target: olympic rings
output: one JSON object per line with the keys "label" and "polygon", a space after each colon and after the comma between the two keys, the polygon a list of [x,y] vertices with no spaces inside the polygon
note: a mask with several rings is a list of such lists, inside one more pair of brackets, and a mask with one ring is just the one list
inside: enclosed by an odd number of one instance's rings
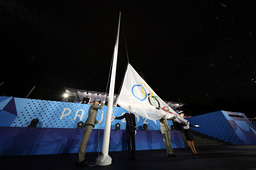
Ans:
{"label": "olympic rings", "polygon": [[[147,93],[146,90],[143,86],[139,85],[134,85],[131,90],[134,97],[142,101],[143,101],[147,98],[147,94],[146,96]],[[145,96],[144,97],[143,99],[142,99],[138,97],[134,94],[134,87],[136,86],[141,86],[142,92]]]}
{"label": "olympic rings", "polygon": [[[153,106],[156,106],[156,109],[160,109],[160,103],[157,98],[157,96],[151,96],[151,98],[155,99],[152,101],[154,101],[153,105],[149,96],[148,99],[149,103]],[[150,94],[150,93],[149,92],[149,94]]]}
{"label": "olympic rings", "polygon": [[[141,89],[143,94],[146,95],[146,93],[144,93],[142,89],[143,88],[143,84],[147,89],[148,90],[150,91],[150,93],[146,96],[152,98],[153,94],[152,90],[151,92],[150,90],[144,83],[141,83]],[[151,97],[149,94],[151,93]]]}
{"label": "olympic rings", "polygon": [[[161,106],[159,101],[158,98],[157,100],[158,96],[154,96],[152,91],[143,83],[135,85],[134,85],[131,90],[134,97],[142,101],[143,101],[147,98],[148,98],[148,102],[151,103],[149,104],[156,107],[156,109],[160,109]],[[141,98],[135,95],[134,92],[134,87],[137,87],[135,86],[139,86],[141,87],[141,91],[144,96],[144,98]],[[148,94],[146,90],[146,88],[149,92]]]}
{"label": "olympic rings", "polygon": [[[176,115],[175,113],[171,112],[171,111],[168,105],[164,104],[161,100],[162,99],[157,99],[159,98],[158,96],[154,96],[152,91],[143,83],[135,85],[134,84],[131,90],[133,95],[133,96],[141,101],[147,100],[145,99],[148,98],[148,100],[149,104],[153,106],[157,109],[161,109],[166,112],[170,114],[172,114]],[[134,94],[134,89],[136,86],[140,86],[142,94],[144,95],[142,99]],[[161,104],[162,104],[166,105],[162,107]],[[148,94],[146,90],[146,88],[149,92]]]}
{"label": "olympic rings", "polygon": [[166,112],[170,114],[177,115],[179,114],[175,113],[174,113],[169,110],[169,107],[168,109],[165,105],[162,109]]}

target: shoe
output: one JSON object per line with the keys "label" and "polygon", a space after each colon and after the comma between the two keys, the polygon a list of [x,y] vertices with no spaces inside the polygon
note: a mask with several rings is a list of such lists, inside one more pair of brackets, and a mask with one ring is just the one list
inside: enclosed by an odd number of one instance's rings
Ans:
{"label": "shoe", "polygon": [[168,154],[168,157],[171,158],[176,157],[176,155],[174,154]]}
{"label": "shoe", "polygon": [[131,156],[130,159],[133,160],[137,160],[135,156]]}
{"label": "shoe", "polygon": [[193,153],[194,156],[199,156],[201,154],[198,153],[194,154],[196,153]]}
{"label": "shoe", "polygon": [[81,162],[77,162],[76,165],[77,166],[81,167],[85,167],[88,166],[88,162],[85,160]]}

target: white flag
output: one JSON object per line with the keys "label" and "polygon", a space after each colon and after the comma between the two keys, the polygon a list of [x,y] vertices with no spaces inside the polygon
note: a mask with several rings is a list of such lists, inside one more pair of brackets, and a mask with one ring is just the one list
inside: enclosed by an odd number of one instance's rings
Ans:
{"label": "white flag", "polygon": [[158,120],[164,117],[165,119],[169,119],[174,117],[175,115],[180,121],[178,122],[187,122],[186,120],[182,118],[171,108],[154,92],[151,88],[140,76],[130,64],[129,63],[126,71],[124,80],[121,91],[118,98],[116,102],[116,104],[120,105],[123,108],[136,114],[148,119],[154,120]]}

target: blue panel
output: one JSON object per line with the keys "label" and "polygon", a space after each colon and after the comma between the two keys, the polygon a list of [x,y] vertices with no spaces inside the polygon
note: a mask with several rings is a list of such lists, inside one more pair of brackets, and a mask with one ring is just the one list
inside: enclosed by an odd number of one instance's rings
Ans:
{"label": "blue panel", "polygon": [[[3,108],[8,105],[17,108],[8,108],[14,110],[16,115],[17,113],[17,117],[11,122],[0,122],[0,126],[6,126],[6,124],[10,124],[11,127],[27,127],[33,119],[38,118],[39,120],[37,127],[56,128],[76,128],[78,122],[81,121],[85,122],[88,116],[88,112],[90,105],[86,104],[72,103],[63,102],[31,99],[18,98],[6,97],[0,97],[0,106]],[[147,124],[149,130],[159,130],[160,126],[159,121],[154,121],[146,119],[136,115],[136,121],[138,129],[142,129],[143,124]],[[99,110],[96,118],[100,123],[95,126],[96,129],[105,129],[105,122],[107,109],[106,105],[103,109]],[[120,116],[128,111],[124,109],[119,107],[113,107],[113,111],[115,116]],[[121,129],[125,129],[125,124],[126,124],[125,120],[116,120],[112,118],[111,126],[114,130],[116,122],[121,124]],[[168,121],[170,127],[173,124],[172,121]],[[3,112],[4,115],[7,112]]]}
{"label": "blue panel", "polygon": [[256,128],[256,122],[254,122],[252,123],[255,128]]}
{"label": "blue panel", "polygon": [[1,126],[5,126],[9,127],[16,118],[17,116],[4,110],[1,110],[0,113],[0,122]]}
{"label": "blue panel", "polygon": [[198,124],[202,126],[199,128],[192,128],[192,130],[202,133],[206,135],[211,136],[220,140],[224,140],[225,142],[229,142],[235,145],[248,144],[256,144],[256,130],[246,116],[242,113],[233,112],[221,111],[216,111],[218,112],[214,112],[197,116],[189,118],[188,120],[189,120],[191,124]]}
{"label": "blue panel", "polygon": [[244,144],[248,145],[249,144],[256,144],[256,130],[255,128],[245,115],[246,114],[234,112],[223,111],[223,113],[227,118],[228,116],[230,117],[228,121],[232,127],[236,134],[243,143]]}
{"label": "blue panel", "polygon": [[2,110],[12,98],[13,97],[10,97],[0,96],[0,110]]}
{"label": "blue panel", "polygon": [[18,115],[17,114],[15,102],[13,97],[8,103],[9,104],[5,104],[7,105],[2,109],[14,115]]}
{"label": "blue panel", "polygon": [[[70,153],[77,153],[83,134],[83,129],[56,128],[28,128],[6,127],[0,127],[0,156],[27,155],[55,154]],[[160,130],[156,131],[155,130],[149,131],[140,130],[135,137],[136,143],[136,150],[164,149],[165,149],[165,146]],[[110,140],[110,147],[109,151],[127,151],[126,134],[125,130],[112,130]],[[100,152],[102,145],[103,136],[104,130],[94,129],[93,130],[89,140],[87,147],[87,152]],[[171,142],[173,148],[184,148],[184,144],[181,136],[179,131],[171,131]]]}

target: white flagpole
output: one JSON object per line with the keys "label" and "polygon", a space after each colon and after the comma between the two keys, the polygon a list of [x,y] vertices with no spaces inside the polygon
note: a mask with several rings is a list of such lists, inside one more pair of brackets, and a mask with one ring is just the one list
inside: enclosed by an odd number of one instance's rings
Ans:
{"label": "white flagpole", "polygon": [[34,89],[36,86],[33,86],[32,88],[25,98],[29,98],[28,97]]}
{"label": "white flagpole", "polygon": [[116,42],[114,50],[112,68],[111,77],[109,90],[109,94],[107,110],[105,126],[103,141],[102,151],[102,155],[97,158],[97,160],[96,164],[100,166],[104,166],[109,165],[112,163],[112,158],[108,155],[109,149],[110,134],[111,128],[111,119],[113,107],[114,88],[115,86],[116,69],[117,61],[118,50],[119,38],[120,26],[121,16],[121,12],[119,12],[119,18],[117,35]]}

